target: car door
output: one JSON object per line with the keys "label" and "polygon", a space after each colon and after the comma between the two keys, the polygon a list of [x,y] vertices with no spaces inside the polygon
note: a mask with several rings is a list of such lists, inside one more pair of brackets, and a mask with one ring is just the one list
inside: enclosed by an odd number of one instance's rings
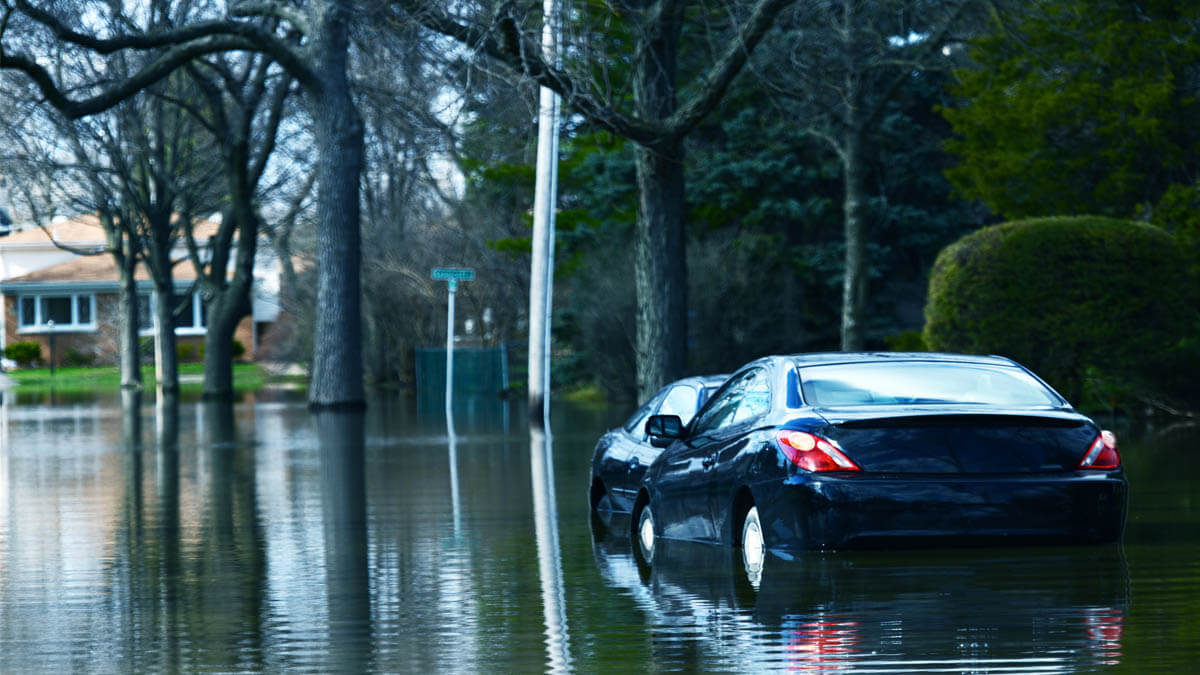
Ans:
{"label": "car door", "polygon": [[695,540],[715,540],[717,532],[712,520],[713,460],[727,440],[729,430],[737,417],[747,385],[753,381],[758,369],[753,369],[735,376],[718,391],[694,420],[686,440],[674,443],[662,456],[656,477],[659,499],[656,509],[659,514],[664,537]]}
{"label": "car door", "polygon": [[761,427],[763,418],[771,409],[772,395],[770,385],[770,372],[768,368],[759,368],[746,381],[735,411],[710,432],[712,441],[709,445],[709,454],[703,463],[707,468],[707,506],[714,531],[714,538],[720,540],[730,516],[729,512],[734,492],[740,485],[737,460],[753,439],[753,433]]}
{"label": "car door", "polygon": [[630,510],[646,466],[659,454],[660,450],[649,445],[645,436],[644,421],[657,410],[668,392],[665,388],[659,392],[630,417],[623,426],[610,432],[603,437],[607,447],[602,449],[598,473],[608,489],[614,508],[621,510]]}

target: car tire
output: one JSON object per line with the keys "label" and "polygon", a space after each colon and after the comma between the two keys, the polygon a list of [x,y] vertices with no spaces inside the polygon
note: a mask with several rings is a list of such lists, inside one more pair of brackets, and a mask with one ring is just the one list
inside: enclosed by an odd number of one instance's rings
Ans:
{"label": "car tire", "polygon": [[752,585],[756,587],[760,581],[766,554],[766,550],[762,527],[757,506],[751,506],[744,517],[741,540],[742,557],[747,576]]}
{"label": "car tire", "polygon": [[643,559],[648,563],[652,562],[656,546],[657,535],[655,531],[655,524],[651,505],[648,503],[643,505],[639,513],[636,527],[634,531],[635,544]]}

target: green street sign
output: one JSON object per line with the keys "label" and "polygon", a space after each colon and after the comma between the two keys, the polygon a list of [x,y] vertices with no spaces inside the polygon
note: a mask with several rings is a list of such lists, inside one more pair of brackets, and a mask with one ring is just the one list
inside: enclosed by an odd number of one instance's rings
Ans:
{"label": "green street sign", "polygon": [[470,281],[474,279],[474,268],[434,268],[431,275],[433,280],[454,281]]}

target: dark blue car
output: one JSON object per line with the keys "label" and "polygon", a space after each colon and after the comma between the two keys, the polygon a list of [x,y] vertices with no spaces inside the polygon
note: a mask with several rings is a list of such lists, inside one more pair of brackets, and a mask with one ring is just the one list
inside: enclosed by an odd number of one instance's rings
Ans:
{"label": "dark blue car", "polygon": [[670,443],[646,472],[631,512],[635,548],[650,560],[657,537],[722,543],[742,548],[749,567],[760,564],[764,553],[934,543],[954,545],[979,541],[1108,542],[1120,539],[1126,514],[1127,486],[1114,436],[1078,411],[1031,372],[1006,358],[932,353],[830,353],[769,357],[752,362],[733,374],[687,425],[672,415],[650,416],[645,424],[652,442]]}
{"label": "dark blue car", "polygon": [[727,375],[686,377],[668,385],[656,393],[621,426],[611,430],[602,436],[595,448],[592,461],[590,502],[593,509],[629,512],[646,470],[668,443],[653,446],[645,430],[645,421],[653,415],[672,415],[680,418],[682,424],[686,424],[714,391],[727,379]]}

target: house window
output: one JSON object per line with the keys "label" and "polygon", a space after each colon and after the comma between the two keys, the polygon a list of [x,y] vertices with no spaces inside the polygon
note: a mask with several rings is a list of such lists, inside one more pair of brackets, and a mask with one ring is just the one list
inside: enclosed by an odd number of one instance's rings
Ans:
{"label": "house window", "polygon": [[[206,333],[207,315],[205,304],[198,292],[184,296],[176,296],[175,300],[179,305],[179,310],[175,313],[174,326],[177,335],[196,335]],[[138,298],[139,306],[139,332],[144,335],[153,334],[157,319],[156,313],[157,296],[149,294],[139,294]]]}
{"label": "house window", "polygon": [[139,332],[147,333],[152,331],[154,324],[153,305],[151,299],[151,295],[147,293],[138,294],[138,324]]}
{"label": "house window", "polygon": [[27,331],[47,330],[53,321],[54,328],[65,330],[94,330],[96,327],[93,319],[95,298],[94,294],[58,294],[54,295],[25,295],[19,297],[19,329]]}
{"label": "house window", "polygon": [[192,332],[203,332],[206,326],[206,309],[203,301],[198,292],[183,299],[181,310],[177,312],[175,321],[176,331],[181,333]]}

